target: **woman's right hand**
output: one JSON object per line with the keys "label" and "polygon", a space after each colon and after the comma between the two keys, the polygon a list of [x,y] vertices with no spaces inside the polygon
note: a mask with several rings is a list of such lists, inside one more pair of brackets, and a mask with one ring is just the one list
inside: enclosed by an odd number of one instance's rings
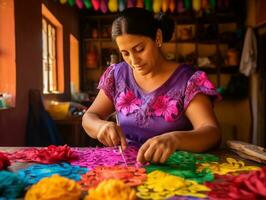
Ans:
{"label": "woman's right hand", "polygon": [[97,134],[97,139],[106,146],[116,146],[121,145],[121,146],[123,150],[126,149],[127,143],[126,144],[126,139],[123,133],[122,132],[121,127],[116,124],[116,123],[107,121],[109,122],[104,123],[99,129],[99,130]]}

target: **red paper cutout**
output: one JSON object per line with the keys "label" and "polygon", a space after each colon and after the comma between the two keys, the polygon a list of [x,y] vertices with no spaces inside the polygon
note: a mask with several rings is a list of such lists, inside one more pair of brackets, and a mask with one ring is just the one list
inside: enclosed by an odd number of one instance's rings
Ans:
{"label": "red paper cutout", "polygon": [[76,159],[77,159],[77,155],[72,151],[70,147],[66,145],[62,146],[60,146],[50,145],[50,146],[42,148],[30,148],[22,149],[12,153],[8,153],[7,155],[10,160],[13,160],[23,162],[35,162],[47,164],[58,163],[62,161],[70,161]]}
{"label": "red paper cutout", "polygon": [[82,176],[81,181],[79,182],[84,190],[86,190],[90,188],[96,187],[101,181],[109,179],[118,179],[124,181],[124,183],[130,186],[136,186],[141,184],[146,180],[146,176],[145,169],[143,168],[138,168],[131,166],[105,166],[101,167],[99,166],[83,175]]}
{"label": "red paper cutout", "polygon": [[6,169],[9,165],[10,167],[10,162],[7,156],[5,156],[5,154],[0,152],[0,170]]}

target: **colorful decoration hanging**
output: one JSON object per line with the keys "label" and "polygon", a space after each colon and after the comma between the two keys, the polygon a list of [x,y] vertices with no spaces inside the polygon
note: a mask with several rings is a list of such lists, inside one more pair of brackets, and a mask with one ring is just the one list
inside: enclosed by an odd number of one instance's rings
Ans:
{"label": "colorful decoration hanging", "polygon": [[110,12],[117,12],[118,10],[118,2],[117,1],[119,0],[109,0],[108,4],[108,8]]}
{"label": "colorful decoration hanging", "polygon": [[173,13],[177,12],[178,13],[182,13],[189,10],[193,9],[197,17],[203,14],[208,14],[216,9],[216,6],[218,11],[224,11],[228,8],[230,3],[229,0],[59,0],[60,4],[65,4],[68,2],[69,6],[74,6],[76,4],[79,9],[83,9],[84,8],[89,9],[93,8],[94,11],[101,11],[102,13],[123,11],[125,8],[136,7],[144,8],[155,13],[161,12],[168,12],[169,9]]}
{"label": "colorful decoration hanging", "polygon": [[70,6],[74,6],[75,4],[75,0],[68,0],[68,3]]}
{"label": "colorful decoration hanging", "polygon": [[113,166],[107,167],[109,166],[103,167],[99,166],[83,175],[81,181],[79,182],[83,189],[86,190],[90,188],[96,187],[101,181],[111,179],[117,179],[121,180],[126,184],[130,186],[136,186],[142,184],[146,179],[146,175],[145,171],[147,171],[143,168],[141,168],[122,166]]}
{"label": "colorful decoration hanging", "polygon": [[136,194],[134,190],[127,185],[122,181],[121,180],[109,179],[111,180],[106,180],[101,182],[95,189],[91,189],[88,191],[88,195],[86,196],[84,200],[104,200],[102,199],[111,200],[135,200],[136,198]]}
{"label": "colorful decoration hanging", "polygon": [[127,0],[127,8],[135,7],[136,1],[137,0]]}
{"label": "colorful decoration hanging", "polygon": [[86,173],[88,170],[87,168],[83,168],[78,166],[73,166],[68,163],[62,162],[64,163],[56,164],[34,164],[28,167],[29,168],[22,169],[17,172],[20,177],[29,185],[35,184],[43,178],[45,177],[49,177],[55,174],[77,181],[81,180],[81,175]]}
{"label": "colorful decoration hanging", "polygon": [[210,189],[204,185],[198,184],[197,183],[193,181],[185,180],[183,178],[170,175],[166,173],[158,171],[155,171],[147,175],[147,181],[146,181],[141,185],[137,187],[137,196],[142,199],[164,199],[169,198],[175,195],[186,196],[190,196],[195,197],[204,198],[208,195],[204,194],[209,191],[210,191]]}
{"label": "colorful decoration hanging", "polygon": [[183,0],[178,0],[177,3],[177,12],[179,13],[183,13],[185,10],[184,4]]}
{"label": "colorful decoration hanging", "polygon": [[[90,169],[92,169],[96,167],[97,166],[110,166],[121,165],[125,165],[125,164],[122,157],[120,152],[119,152],[118,148],[114,147],[109,147],[99,148],[95,147],[97,148],[91,148],[75,149],[75,153],[78,157],[80,159],[76,160],[73,160],[70,164],[75,165],[86,167]],[[127,163],[127,165],[140,166],[136,162],[137,152],[137,148],[133,146],[129,146],[123,153]]]}
{"label": "colorful decoration hanging", "polygon": [[[190,10],[191,8],[191,0],[184,0],[184,4],[185,10]],[[214,0],[214,1],[215,1],[216,0]]]}
{"label": "colorful decoration hanging", "polygon": [[169,7],[169,2],[171,1],[167,0],[162,0],[162,10],[163,12],[167,12]]}
{"label": "colorful decoration hanging", "polygon": [[66,0],[60,0],[61,5],[62,4],[64,4],[68,1]]}
{"label": "colorful decoration hanging", "polygon": [[44,163],[48,164],[57,163],[63,161],[71,161],[77,159],[77,155],[75,155],[74,151],[72,151],[70,147],[66,145],[62,146],[60,146],[50,145],[50,146],[42,148],[27,148],[16,151],[12,153],[8,153],[6,154],[10,160],[13,160],[23,162],[31,162]]}
{"label": "colorful decoration hanging", "polygon": [[0,199],[14,199],[22,196],[23,193],[26,186],[25,182],[16,174],[8,171],[0,171]]}
{"label": "colorful decoration hanging", "polygon": [[142,0],[136,0],[136,7],[143,8],[144,8],[144,1]]}
{"label": "colorful decoration hanging", "polygon": [[97,11],[100,9],[100,0],[91,0],[92,4],[94,10]]}
{"label": "colorful decoration hanging", "polygon": [[174,13],[176,5],[176,1],[174,0],[170,0],[169,4],[169,8],[172,13]]}
{"label": "colorful decoration hanging", "polygon": [[102,13],[106,13],[108,10],[108,0],[100,0],[100,8],[102,12]]}
{"label": "colorful decoration hanging", "polygon": [[76,0],[76,4],[80,10],[81,9],[83,8],[83,1],[81,0]]}
{"label": "colorful decoration hanging", "polygon": [[83,2],[85,6],[87,9],[91,9],[92,7],[91,1],[89,0],[83,0]]}
{"label": "colorful decoration hanging", "polygon": [[152,0],[144,0],[144,6],[146,10],[151,11],[152,11],[152,6],[153,8],[152,4]]}
{"label": "colorful decoration hanging", "polygon": [[163,0],[153,0],[153,12],[156,13],[160,12],[161,11],[162,1]]}
{"label": "colorful decoration hanging", "polygon": [[122,12],[125,8],[125,0],[119,0],[119,11]]}
{"label": "colorful decoration hanging", "polygon": [[44,178],[36,184],[31,187],[27,192],[25,196],[25,200],[51,200],[55,199],[74,200],[79,200],[81,196],[81,189],[79,185],[74,181],[64,177],[62,177],[58,175],[54,175],[51,177]]}
{"label": "colorful decoration hanging", "polygon": [[10,166],[11,163],[10,162],[7,156],[5,156],[5,154],[0,152],[0,170],[6,169],[9,165]]}

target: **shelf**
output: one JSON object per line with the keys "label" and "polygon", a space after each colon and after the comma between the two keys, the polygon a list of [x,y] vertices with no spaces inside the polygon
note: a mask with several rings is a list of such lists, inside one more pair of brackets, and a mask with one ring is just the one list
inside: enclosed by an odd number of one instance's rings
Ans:
{"label": "shelf", "polygon": [[240,72],[239,71],[239,66],[226,66],[221,68],[221,73],[226,74],[232,74]]}
{"label": "shelf", "polygon": [[216,68],[206,67],[200,67],[197,69],[205,72],[209,74],[216,74],[217,73],[217,69]]}
{"label": "shelf", "polygon": [[[225,66],[220,68],[220,73],[223,74],[234,74],[239,72],[239,66]],[[204,71],[209,74],[215,74],[219,71],[218,70],[217,68],[209,67],[200,67],[197,69]]]}
{"label": "shelf", "polygon": [[[198,69],[204,71],[208,74],[213,74],[218,86],[222,85],[223,81],[221,77],[222,74],[236,74],[239,70],[239,66],[222,66],[228,49],[233,47],[238,48],[235,44],[240,41],[232,39],[223,32],[231,32],[233,33],[237,30],[240,16],[228,12],[226,13],[217,13],[206,16],[198,17],[192,11],[178,15],[169,13],[171,18],[175,21],[175,31],[172,40],[164,44],[162,49],[163,55],[175,55],[177,59],[180,55],[180,57],[190,58],[197,67],[197,58],[202,57],[213,57],[216,67],[214,66],[199,67]],[[118,61],[123,60],[115,44],[111,38],[106,36],[110,36],[110,29],[112,21],[116,15],[115,14],[101,15],[93,12],[89,14],[85,12],[81,21],[84,26],[82,41],[85,45],[83,45],[84,49],[83,53],[85,58],[87,52],[86,51],[87,45],[91,44],[96,46],[98,51],[97,52],[99,57],[97,68],[90,68],[82,67],[83,73],[82,81],[83,83],[83,89],[86,88],[86,81],[90,80],[97,81],[102,73],[106,69],[105,65],[111,60],[110,56],[114,51],[118,56]],[[180,31],[191,26],[191,31],[187,33],[189,37],[182,37],[185,38],[192,38],[187,40],[180,40],[181,36],[186,33]],[[103,30],[107,29],[109,30],[109,35],[102,34]],[[98,33],[93,35],[93,31],[90,29],[92,29]]]}

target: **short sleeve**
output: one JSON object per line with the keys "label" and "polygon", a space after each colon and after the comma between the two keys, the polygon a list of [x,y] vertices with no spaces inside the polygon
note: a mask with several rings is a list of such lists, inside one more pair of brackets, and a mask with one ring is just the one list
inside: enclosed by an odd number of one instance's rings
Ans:
{"label": "short sleeve", "polygon": [[205,72],[201,71],[196,71],[190,78],[187,83],[187,85],[185,91],[184,104],[184,108],[185,110],[191,101],[197,94],[202,93],[204,94],[212,97],[212,100],[221,100],[222,97],[221,96],[216,89],[214,85],[208,78]]}
{"label": "short sleeve", "polygon": [[97,89],[102,89],[105,93],[110,99],[112,101],[113,101],[115,94],[115,80],[114,73],[115,65],[110,65],[102,75],[99,82]]}

